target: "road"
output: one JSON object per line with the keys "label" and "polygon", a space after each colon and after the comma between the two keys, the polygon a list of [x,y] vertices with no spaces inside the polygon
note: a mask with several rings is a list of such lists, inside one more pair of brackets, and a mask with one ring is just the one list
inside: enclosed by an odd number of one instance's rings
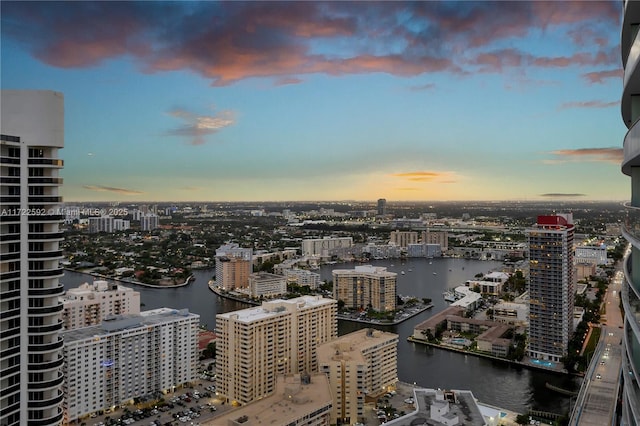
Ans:
{"label": "road", "polygon": [[603,300],[603,305],[606,310],[606,322],[603,326],[600,341],[595,350],[588,368],[570,420],[569,425],[584,426],[598,426],[615,424],[615,411],[618,395],[622,354],[621,342],[623,337],[623,328],[624,322],[620,308],[620,298],[624,277],[622,270],[622,262],[620,262]]}

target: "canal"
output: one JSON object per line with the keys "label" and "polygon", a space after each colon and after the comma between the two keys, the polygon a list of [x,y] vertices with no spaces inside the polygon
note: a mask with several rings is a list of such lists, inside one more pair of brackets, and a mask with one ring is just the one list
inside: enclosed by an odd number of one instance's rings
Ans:
{"label": "canal", "polygon": [[[376,266],[385,266],[389,271],[398,272],[398,294],[432,299],[434,308],[395,326],[379,326],[375,327],[399,334],[398,357],[398,374],[400,380],[431,388],[471,390],[480,401],[522,413],[531,408],[559,413],[567,412],[569,405],[569,397],[551,391],[544,386],[546,382],[565,389],[575,390],[579,389],[579,381],[572,377],[553,374],[448,351],[408,342],[406,338],[412,334],[414,326],[448,306],[442,296],[443,292],[473,278],[478,273],[501,270],[501,262],[439,258],[435,259],[409,259],[401,263],[399,259],[389,260],[375,260],[370,263]],[[194,271],[195,280],[185,287],[165,289],[160,289],[129,285],[141,293],[142,310],[164,307],[185,308],[201,316],[201,323],[209,329],[215,329],[215,314],[246,308],[244,304],[219,297],[208,289],[207,283],[215,273],[210,269]],[[71,288],[93,279],[90,275],[66,271],[62,281],[66,288]],[[323,265],[320,271],[322,279],[331,280],[331,270],[336,269],[354,269],[354,264]],[[339,321],[339,334],[343,334],[365,327],[364,324]]]}

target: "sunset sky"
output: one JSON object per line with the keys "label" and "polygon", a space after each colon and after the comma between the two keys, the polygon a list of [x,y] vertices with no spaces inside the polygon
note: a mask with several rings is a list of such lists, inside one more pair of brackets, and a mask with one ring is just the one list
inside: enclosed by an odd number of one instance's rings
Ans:
{"label": "sunset sky", "polygon": [[188,201],[371,200],[538,200],[553,197],[565,199],[628,200],[630,183],[620,171],[624,133],[619,104],[622,82],[620,51],[621,2],[371,2],[1,2],[1,84],[3,89],[50,89],[65,95],[65,139],[62,195],[66,201]]}

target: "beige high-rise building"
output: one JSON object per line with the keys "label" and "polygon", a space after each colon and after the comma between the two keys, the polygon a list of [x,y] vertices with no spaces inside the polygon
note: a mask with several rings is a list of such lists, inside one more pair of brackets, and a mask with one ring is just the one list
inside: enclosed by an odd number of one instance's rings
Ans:
{"label": "beige high-rise building", "polygon": [[223,398],[245,404],[272,393],[275,389],[276,377],[282,375],[317,371],[317,360],[316,349],[318,345],[337,338],[337,301],[319,296],[303,296],[293,299],[268,301],[257,307],[216,315],[217,353],[216,357],[218,392]]}
{"label": "beige high-rise building", "polygon": [[361,309],[365,310],[371,308],[377,311],[382,312],[392,311],[396,309],[396,286],[397,274],[392,272],[387,271],[385,267],[376,267],[369,265],[356,266],[353,270],[340,269],[333,270],[334,294],[334,299],[344,301],[346,307],[354,309]]}
{"label": "beige high-rise building", "polygon": [[394,388],[398,380],[397,375],[397,351],[398,335],[373,329],[364,329],[342,336],[335,340],[323,344],[318,347],[318,357],[319,371],[327,374],[334,398],[331,423],[335,425],[339,421],[344,424],[352,424],[363,421],[365,398],[376,398],[380,395]]}
{"label": "beige high-rise building", "polygon": [[398,246],[405,248],[410,244],[414,244],[418,243],[418,233],[415,231],[403,231],[395,230],[390,233],[390,242]]}
{"label": "beige high-rise building", "polygon": [[216,275],[216,286],[224,290],[230,291],[237,288],[246,289],[249,285],[249,277],[253,270],[252,261],[252,249],[248,248],[242,248],[236,243],[223,245],[216,250],[216,257],[215,261]]}
{"label": "beige high-rise building", "polygon": [[448,250],[448,231],[438,231],[428,230],[422,232],[421,239],[422,237],[422,243],[429,244],[439,244],[441,248],[441,252],[444,253]]}
{"label": "beige high-rise building", "polygon": [[140,315],[140,293],[132,289],[102,280],[96,280],[91,284],[85,283],[76,288],[69,289],[61,299],[64,307],[62,314],[64,328],[68,330],[100,324],[106,318],[113,315]]}

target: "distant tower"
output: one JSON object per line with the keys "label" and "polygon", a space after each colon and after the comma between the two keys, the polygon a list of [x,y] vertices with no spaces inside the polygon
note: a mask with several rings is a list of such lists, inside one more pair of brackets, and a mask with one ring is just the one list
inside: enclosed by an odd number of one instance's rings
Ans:
{"label": "distant tower", "polygon": [[377,213],[379,216],[383,216],[387,214],[386,205],[386,199],[382,198],[377,200]]}
{"label": "distant tower", "polygon": [[573,331],[573,322],[575,293],[574,284],[574,249],[573,245],[575,229],[571,214],[558,214],[549,216],[539,216],[533,228],[527,231],[529,250],[530,271],[529,284],[529,328],[528,332],[529,342],[528,353],[531,358],[557,362],[567,354],[569,340]]}

